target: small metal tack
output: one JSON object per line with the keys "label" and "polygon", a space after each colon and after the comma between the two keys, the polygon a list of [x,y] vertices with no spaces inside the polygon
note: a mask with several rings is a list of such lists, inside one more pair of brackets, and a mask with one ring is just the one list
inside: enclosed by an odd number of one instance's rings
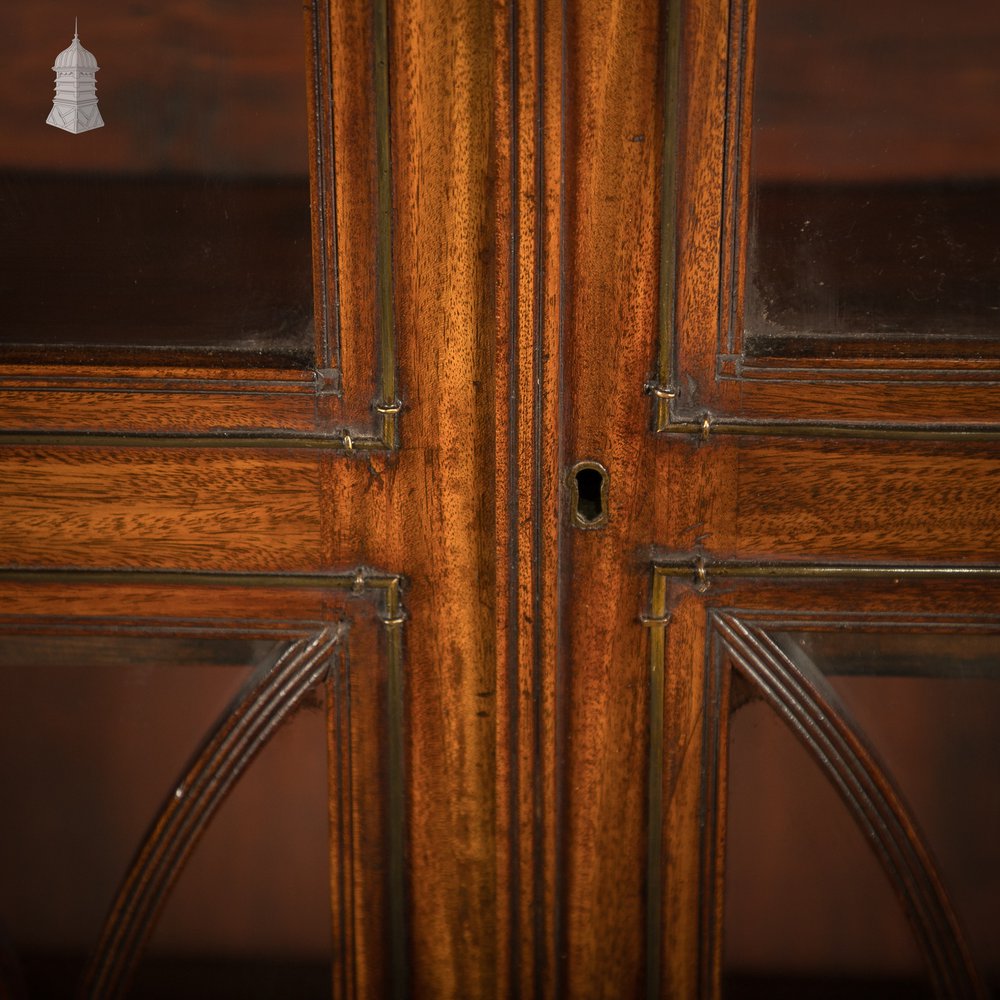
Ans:
{"label": "small metal tack", "polygon": [[695,569],[696,577],[695,588],[699,593],[703,593],[707,591],[711,585],[707,575],[706,565],[703,558],[698,557],[695,562]]}
{"label": "small metal tack", "polygon": [[661,616],[655,616],[644,614],[639,615],[639,620],[642,625],[648,627],[660,625],[665,625],[669,623],[672,615],[668,612]]}
{"label": "small metal tack", "polygon": [[708,440],[711,430],[711,425],[712,423],[710,415],[706,414],[703,418],[701,425],[701,436],[703,440]]}
{"label": "small metal tack", "polygon": [[677,393],[675,389],[669,387],[658,383],[649,382],[644,385],[645,392],[659,399],[671,399],[676,398]]}

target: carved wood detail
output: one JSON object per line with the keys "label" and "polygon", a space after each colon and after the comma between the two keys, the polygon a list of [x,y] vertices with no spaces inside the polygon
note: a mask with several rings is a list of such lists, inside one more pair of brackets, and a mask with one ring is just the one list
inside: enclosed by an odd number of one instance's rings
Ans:
{"label": "carved wood detail", "polygon": [[0,617],[0,631],[24,634],[183,636],[211,638],[268,637],[288,643],[273,662],[262,666],[173,783],[119,886],[82,985],[82,996],[123,996],[183,868],[229,793],[281,725],[319,685],[326,685],[329,763],[331,894],[335,964],[334,995],[404,996],[409,975],[406,939],[406,810],[404,746],[403,612],[399,578],[361,568],[340,574],[273,574],[134,572],[125,585],[120,574],[82,571],[1,570],[0,587],[7,613]]}
{"label": "carved wood detail", "polygon": [[[646,995],[720,995],[722,983],[722,942],[728,789],[730,713],[749,696],[765,700],[802,743],[841,798],[884,871],[928,967],[937,995],[983,997],[982,971],[975,966],[962,927],[937,866],[909,808],[865,734],[847,714],[824,676],[791,662],[771,634],[783,630],[874,630],[880,632],[997,634],[996,564],[818,563],[713,559],[689,555],[658,559],[652,568],[649,603],[640,620],[648,640],[649,734],[646,951]],[[933,676],[955,676],[941,664]]]}
{"label": "carved wood detail", "polygon": [[85,980],[84,995],[95,997],[114,997],[125,993],[143,947],[155,929],[156,919],[199,838],[228,793],[280,725],[301,702],[307,693],[326,676],[345,630],[343,626],[321,630],[314,638],[296,640],[243,696],[177,782],[175,790],[167,798],[129,870],[110,911]]}
{"label": "carved wood detail", "polygon": [[[730,612],[722,611],[711,615],[712,641],[716,648],[708,663],[711,670],[725,673],[727,660],[791,728],[837,790],[876,853],[898,897],[927,962],[936,991],[940,996],[979,998],[988,995],[972,961],[966,940],[934,861],[914,819],[892,781],[851,720],[840,710],[838,699],[822,674],[792,662],[763,628]],[[718,726],[727,726],[728,708],[719,704]],[[717,692],[726,686],[725,680],[717,679],[707,687]],[[716,851],[712,847],[706,851],[706,863],[710,868]],[[716,884],[711,874],[703,882],[707,888]],[[724,769],[724,762],[717,761],[716,772]]]}

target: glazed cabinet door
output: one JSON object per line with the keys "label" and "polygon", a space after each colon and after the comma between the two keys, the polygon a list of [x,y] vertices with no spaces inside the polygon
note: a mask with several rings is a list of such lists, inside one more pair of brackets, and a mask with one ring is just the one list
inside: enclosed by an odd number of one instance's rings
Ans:
{"label": "glazed cabinet door", "polygon": [[533,551],[533,573],[512,596],[540,654],[520,707],[518,757],[542,749],[534,806],[546,819],[520,838],[523,913],[540,900],[545,917],[522,932],[543,994],[574,996],[986,996],[997,987],[1000,950],[989,900],[996,898],[998,521],[997,262],[991,222],[1000,166],[995,49],[999,21],[985,6],[753,2],[683,0],[668,4],[576,4],[520,9],[510,122],[514,226],[511,314],[520,317],[520,419],[536,471],[532,529],[522,528],[512,551]]}
{"label": "glazed cabinet door", "polygon": [[143,996],[487,996],[496,989],[498,938],[495,757],[492,196],[493,11],[483,3],[179,3],[99,5],[72,22],[54,2],[25,8],[4,27],[0,250],[0,664],[3,798],[0,994],[12,996]]}
{"label": "glazed cabinet door", "polygon": [[998,171],[996,15],[980,3],[857,4],[815,0],[502,0],[308,0],[307,4],[178,2],[82,10],[74,38],[54,3],[37,3],[2,32],[0,280],[0,780],[11,821],[0,825],[0,991],[15,996],[88,996],[647,997],[830,995],[986,996],[996,985],[998,534],[997,258],[992,224]]}

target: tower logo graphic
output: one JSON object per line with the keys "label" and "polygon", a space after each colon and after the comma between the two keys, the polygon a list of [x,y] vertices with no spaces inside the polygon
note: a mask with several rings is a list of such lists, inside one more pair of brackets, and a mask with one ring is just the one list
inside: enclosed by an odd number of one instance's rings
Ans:
{"label": "tower logo graphic", "polygon": [[58,55],[52,68],[55,73],[55,96],[53,105],[46,123],[73,133],[79,133],[101,127],[105,124],[100,113],[96,91],[96,74],[99,68],[95,56],[80,44],[77,25],[75,22],[73,40],[69,47]]}

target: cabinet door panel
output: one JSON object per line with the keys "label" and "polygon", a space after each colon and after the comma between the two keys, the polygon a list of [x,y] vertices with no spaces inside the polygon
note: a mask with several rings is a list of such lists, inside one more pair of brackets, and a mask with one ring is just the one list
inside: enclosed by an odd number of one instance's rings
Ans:
{"label": "cabinet door panel", "polygon": [[196,582],[192,574],[102,574],[5,571],[0,580],[0,686],[8,713],[0,740],[0,779],[16,820],[0,830],[0,917],[5,927],[4,985],[26,979],[42,995],[73,995],[73,982],[85,977],[89,996],[118,996],[134,979],[136,997],[200,991],[222,996],[389,995],[401,988],[406,964],[401,932],[403,831],[401,624],[397,580],[356,574],[293,579],[232,574]]}
{"label": "cabinet door panel", "polygon": [[827,356],[832,352],[906,356],[910,340],[922,354],[997,353],[1000,313],[996,278],[999,264],[991,225],[1000,204],[1000,136],[993,111],[1000,99],[1000,76],[994,55],[1000,40],[1000,16],[993,5],[964,2],[947,11],[934,2],[879,4],[758,0],[755,37],[745,335],[748,353]]}
{"label": "cabinet door panel", "polygon": [[[886,566],[721,564],[694,573],[677,563],[655,570],[653,615],[672,608],[665,647],[652,646],[652,672],[689,676],[682,703],[705,719],[701,749],[678,761],[678,735],[667,728],[651,755],[655,788],[662,784],[667,884],[699,871],[699,892],[687,902],[699,915],[697,957],[668,947],[674,908],[666,905],[665,976],[691,975],[696,960],[703,990],[715,994],[728,979],[738,995],[806,988],[833,991],[899,988],[903,995],[979,995],[996,977],[998,946],[988,900],[994,899],[1000,796],[996,778],[1000,634],[994,570],[923,568],[906,580]],[[696,845],[685,838],[688,797],[696,788],[704,823]]]}
{"label": "cabinet door panel", "polygon": [[20,16],[2,41],[5,81],[0,109],[12,124],[0,142],[0,194],[6,207],[0,226],[0,434],[75,434],[120,440],[152,435],[206,442],[219,439],[291,442],[340,451],[396,445],[398,416],[390,206],[392,201],[387,10],[384,2],[359,8],[322,1],[234,6],[219,0],[203,4],[179,0],[161,7],[127,5],[95,11],[80,28],[96,52],[84,57],[72,45],[62,61],[97,60],[98,97],[106,125],[76,134],[46,125],[33,96],[40,67],[49,66],[63,42],[56,5],[42,2]]}
{"label": "cabinet door panel", "polygon": [[665,160],[661,323],[657,374],[648,387],[655,401],[656,426],[661,432],[876,438],[968,432],[995,438],[999,433],[996,252],[989,226],[1000,189],[1000,143],[993,119],[1000,83],[991,55],[1000,26],[993,8],[968,2],[947,15],[931,1],[917,5],[793,4],[778,0],[690,0],[682,6],[676,53],[668,62],[665,108],[669,132]]}
{"label": "cabinet door panel", "polygon": [[[7,207],[0,223],[4,358],[35,358],[43,345],[47,359],[113,359],[137,347],[154,362],[167,349],[233,351],[256,364],[266,359],[300,364],[312,355],[311,243],[304,24],[299,5],[252,3],[238,10],[223,2],[166,4],[155,8],[122,4],[83,12],[79,40],[60,5],[46,1],[26,8],[4,33],[1,113],[7,125],[0,149],[0,195]],[[72,83],[67,106],[87,98],[96,60],[96,94],[105,126],[75,134],[46,124],[39,110],[57,53],[60,77]]]}

